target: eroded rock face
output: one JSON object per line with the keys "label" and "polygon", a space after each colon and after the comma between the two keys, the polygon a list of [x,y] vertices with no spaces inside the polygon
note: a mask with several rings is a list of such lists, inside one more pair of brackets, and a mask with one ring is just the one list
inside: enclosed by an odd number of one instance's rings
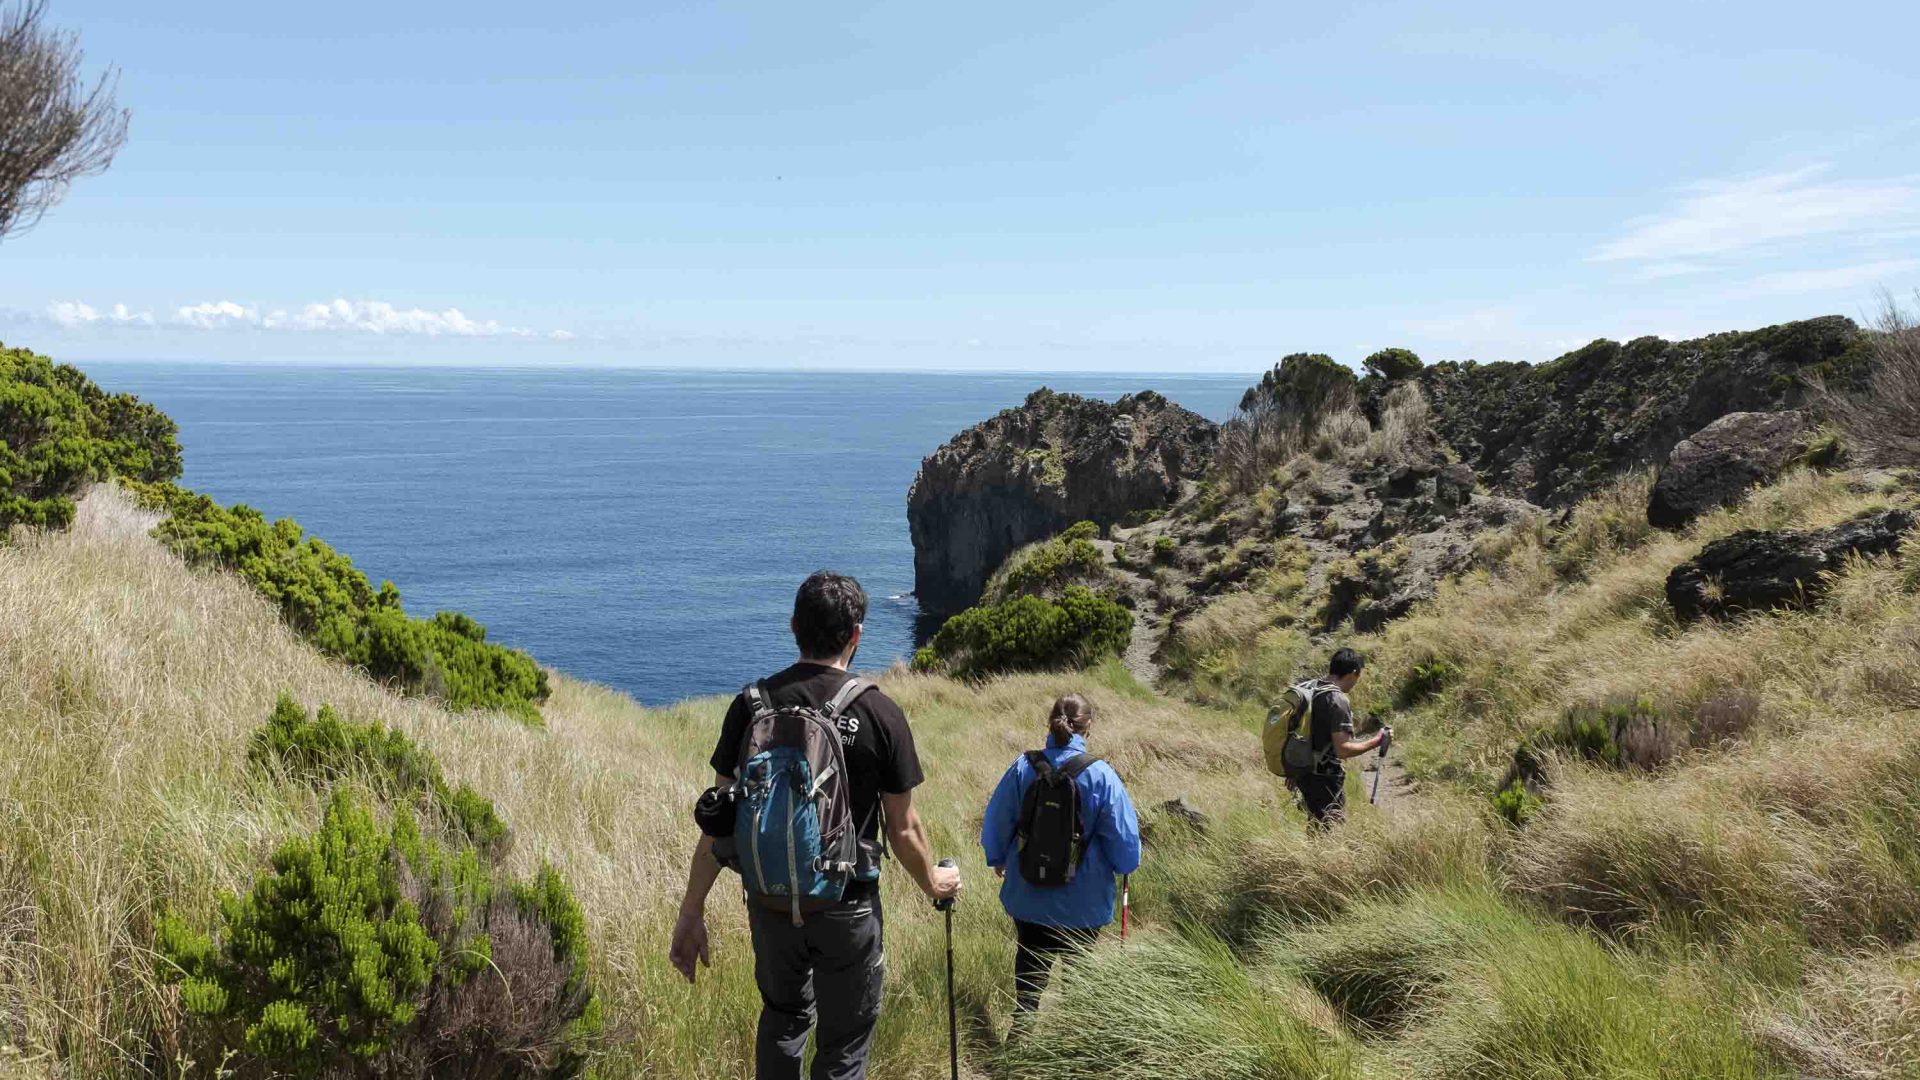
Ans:
{"label": "eroded rock face", "polygon": [[1648,507],[1648,522],[1656,527],[1673,529],[1683,527],[1701,514],[1735,502],[1751,488],[1774,479],[1801,452],[1813,425],[1802,412],[1789,411],[1772,413],[1739,412],[1722,417],[1675,446],[1652,491]]}
{"label": "eroded rock face", "polygon": [[1833,385],[1848,385],[1865,370],[1866,337],[1850,319],[1833,316],[1674,343],[1650,336],[1622,344],[1602,339],[1546,364],[1447,362],[1430,365],[1415,376],[1432,404],[1434,428],[1491,490],[1550,507],[1565,507],[1596,492],[1629,469],[1660,464],[1680,440],[1732,412],[1778,412],[1800,403],[1805,375],[1817,374]]}
{"label": "eroded rock face", "polygon": [[990,575],[1017,547],[1049,537],[1081,519],[1109,526],[1134,512],[1170,506],[1205,472],[1217,434],[1217,425],[1151,391],[1130,395],[1111,404],[1043,389],[1029,396],[1024,404],[962,432],[925,459],[908,496],[908,520],[915,551],[916,593],[925,612],[950,615],[977,601]]}
{"label": "eroded rock face", "polygon": [[1826,573],[1839,569],[1850,555],[1872,556],[1894,552],[1915,522],[1912,512],[1895,508],[1818,531],[1778,531],[1744,530],[1708,544],[1696,558],[1673,569],[1665,586],[1670,604],[1681,618],[1720,617],[1787,606],[1817,598],[1826,588]]}

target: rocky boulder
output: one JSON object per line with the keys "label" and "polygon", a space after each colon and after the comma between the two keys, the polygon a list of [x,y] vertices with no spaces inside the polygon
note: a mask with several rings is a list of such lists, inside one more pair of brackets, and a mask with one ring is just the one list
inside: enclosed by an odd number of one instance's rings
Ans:
{"label": "rocky boulder", "polygon": [[1818,597],[1826,589],[1826,574],[1839,569],[1850,555],[1871,556],[1895,552],[1915,522],[1913,513],[1899,508],[1861,517],[1829,529],[1813,531],[1778,531],[1744,530],[1708,544],[1696,558],[1673,569],[1665,586],[1669,602],[1681,619],[1692,620],[1703,616],[1720,617],[1793,605]]}
{"label": "rocky boulder", "polygon": [[908,521],[915,552],[915,587],[922,609],[934,615],[952,614],[976,602],[993,571],[1020,546],[1049,537],[1082,519],[1110,526],[1132,513],[1171,506],[1205,473],[1218,432],[1215,424],[1148,390],[1109,403],[1041,389],[1021,405],[960,433],[924,460],[908,496]]}
{"label": "rocky boulder", "polygon": [[1651,493],[1648,508],[1648,523],[1661,528],[1678,529],[1702,514],[1737,501],[1751,487],[1774,479],[1802,451],[1813,424],[1801,411],[1780,412],[1740,412],[1721,417],[1674,447]]}

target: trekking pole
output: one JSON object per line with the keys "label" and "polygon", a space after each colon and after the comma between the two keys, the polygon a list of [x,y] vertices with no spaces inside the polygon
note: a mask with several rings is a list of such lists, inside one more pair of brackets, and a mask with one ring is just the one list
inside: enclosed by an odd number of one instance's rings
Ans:
{"label": "trekking pole", "polygon": [[1386,735],[1380,743],[1378,754],[1379,760],[1376,767],[1376,773],[1369,800],[1370,804],[1377,804],[1377,799],[1381,778],[1384,773],[1387,753],[1391,742],[1391,728],[1386,728]]}
{"label": "trekking pole", "polygon": [[1130,906],[1129,876],[1123,874],[1121,886],[1121,941],[1125,942],[1128,935]]}
{"label": "trekking pole", "polygon": [[[954,961],[952,919],[954,898],[935,901],[935,908],[945,913],[947,981],[946,985],[949,1026],[951,1080],[959,1080],[956,1006],[954,992]],[[952,858],[940,860],[938,867],[951,868],[957,865]]]}

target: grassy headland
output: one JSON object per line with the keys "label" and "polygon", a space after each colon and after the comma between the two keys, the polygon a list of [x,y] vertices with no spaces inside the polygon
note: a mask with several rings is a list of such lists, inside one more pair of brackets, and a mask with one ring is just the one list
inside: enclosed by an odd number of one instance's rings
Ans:
{"label": "grassy headland", "polygon": [[[1815,603],[1727,622],[1678,620],[1663,593],[1669,570],[1741,528],[1816,528],[1917,499],[1907,475],[1799,469],[1675,533],[1646,526],[1646,478],[1635,474],[1585,499],[1557,524],[1535,515],[1476,538],[1468,569],[1369,634],[1339,633],[1372,658],[1355,706],[1398,727],[1409,779],[1380,810],[1356,795],[1349,825],[1316,837],[1262,766],[1255,733],[1270,690],[1322,660],[1321,599],[1352,572],[1306,541],[1231,536],[1235,523],[1279,521],[1288,491],[1330,467],[1378,470],[1420,441],[1410,401],[1373,422],[1358,417],[1231,495],[1201,499],[1223,533],[1175,587],[1197,586],[1172,643],[1174,698],[1143,688],[1116,659],[1083,671],[958,679],[896,667],[882,681],[911,717],[929,780],[917,794],[938,853],[957,856],[973,888],[954,917],[965,1068],[971,1076],[1482,1078],[1913,1077],[1920,1074],[1920,728],[1920,556],[1910,553],[1849,562]],[[382,743],[435,807],[491,800],[500,872],[524,882],[551,865],[584,910],[591,977],[607,1023],[595,1075],[683,1078],[748,1075],[756,1001],[743,913],[729,894],[714,897],[715,966],[689,988],[664,959],[694,829],[689,818],[724,702],[713,698],[649,710],[612,691],[552,673],[539,727],[482,704],[400,694],[319,649],[272,596],[217,562],[191,566],[153,535],[160,518],[105,486],[92,489],[65,531],[17,530],[0,552],[0,1072],[36,1076],[213,1075],[182,1022],[181,991],[163,979],[155,932],[165,916],[211,928],[222,896],[247,892],[279,846],[320,826],[329,796],[289,771],[258,768],[259,733],[274,715],[287,740],[325,703],[338,744]],[[1137,931],[1065,971],[1033,1037],[1007,1045],[1012,936],[974,842],[987,793],[1012,758],[1038,740],[1046,705],[1065,690],[1084,691],[1102,712],[1094,747],[1124,775],[1146,817],[1147,861],[1132,883]],[[898,872],[887,875],[889,992],[872,1066],[882,1079],[945,1075],[944,946],[936,916]],[[398,782],[381,771],[348,766],[330,774],[374,803]],[[1150,531],[1140,563],[1166,559]],[[1179,798],[1205,821],[1164,808]]]}

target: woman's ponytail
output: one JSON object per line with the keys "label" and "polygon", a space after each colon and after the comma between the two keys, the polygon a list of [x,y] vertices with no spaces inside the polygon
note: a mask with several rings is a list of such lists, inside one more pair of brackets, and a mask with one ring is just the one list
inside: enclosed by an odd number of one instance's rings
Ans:
{"label": "woman's ponytail", "polygon": [[1075,735],[1085,735],[1091,727],[1095,717],[1093,706],[1080,694],[1067,694],[1057,699],[1049,713],[1048,721],[1050,741],[1064,745]]}

